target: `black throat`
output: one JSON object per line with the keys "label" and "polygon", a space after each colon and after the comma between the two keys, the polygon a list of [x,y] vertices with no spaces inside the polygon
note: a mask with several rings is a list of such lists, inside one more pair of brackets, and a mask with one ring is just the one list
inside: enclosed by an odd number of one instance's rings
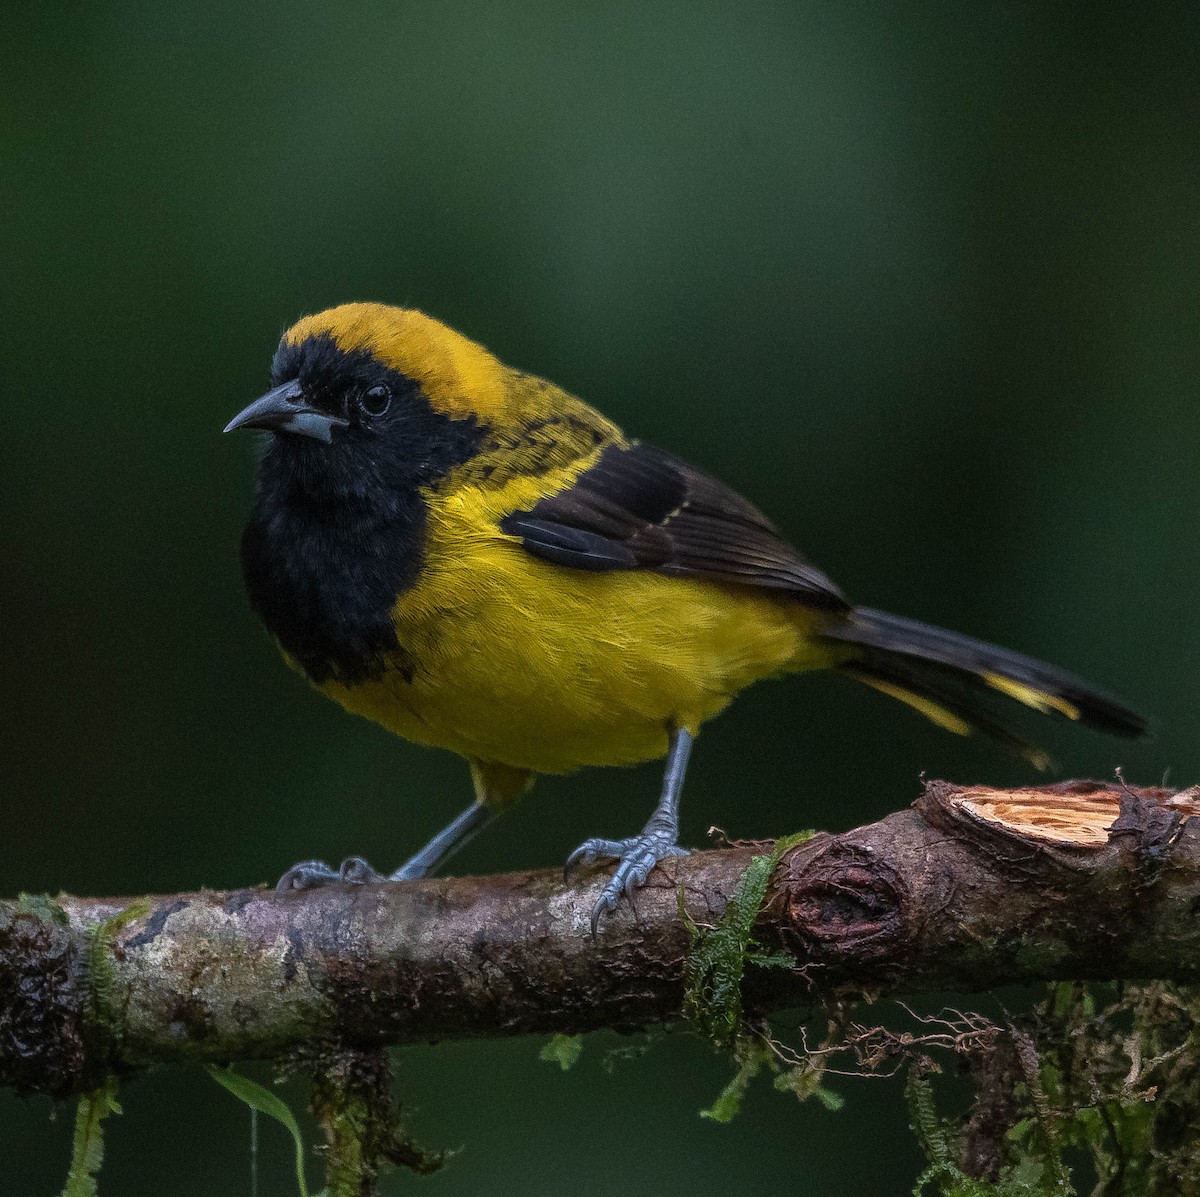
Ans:
{"label": "black throat", "polygon": [[[436,411],[413,381],[381,365],[368,353],[345,353],[324,336],[296,346],[282,346],[273,370],[277,383],[297,378],[326,405],[351,416],[351,427],[336,431],[331,445],[297,434],[273,433],[260,464],[255,499],[242,542],[243,573],[251,604],[277,641],[315,683],[336,680],[350,685],[380,676],[389,668],[404,668],[404,655],[391,616],[395,602],[417,579],[425,557],[428,497],[451,469],[473,457],[486,430],[475,418],[455,419]],[[357,419],[353,406],[356,392],[384,381],[395,396],[386,419],[376,422]]]}

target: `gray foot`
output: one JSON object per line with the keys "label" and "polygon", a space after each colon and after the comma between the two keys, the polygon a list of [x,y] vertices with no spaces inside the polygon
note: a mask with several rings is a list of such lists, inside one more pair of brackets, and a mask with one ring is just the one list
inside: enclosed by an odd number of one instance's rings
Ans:
{"label": "gray foot", "polygon": [[275,887],[276,893],[281,895],[296,890],[305,890],[333,884],[363,884],[387,879],[360,857],[352,856],[346,858],[336,871],[320,860],[312,860],[299,863],[293,866],[280,878]]}
{"label": "gray foot", "polygon": [[615,858],[619,863],[612,877],[605,886],[592,911],[591,920],[592,933],[596,934],[601,916],[614,910],[622,894],[631,900],[635,890],[643,885],[651,871],[658,862],[669,857],[688,855],[688,850],[676,844],[674,830],[647,828],[640,835],[619,841],[597,838],[586,840],[568,858],[563,872],[567,877],[575,868],[590,864],[602,857]]}

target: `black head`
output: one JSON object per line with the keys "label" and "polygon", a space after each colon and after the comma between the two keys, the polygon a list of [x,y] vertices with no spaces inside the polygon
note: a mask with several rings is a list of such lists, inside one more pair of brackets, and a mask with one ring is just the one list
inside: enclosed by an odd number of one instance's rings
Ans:
{"label": "black head", "polygon": [[427,513],[431,494],[454,467],[475,455],[487,429],[477,414],[462,407],[438,410],[429,398],[430,381],[419,382],[366,344],[350,345],[326,329],[288,332],[273,359],[273,388],[236,417],[227,428],[258,428],[271,434],[260,464],[254,505],[242,542],[243,571],[252,605],[288,654],[318,683],[334,678],[350,684],[395,668],[402,655],[391,613],[397,598],[416,582],[427,554]]}
{"label": "black head", "polygon": [[330,334],[321,333],[297,342],[282,340],[272,363],[272,389],[237,415],[225,429],[258,428],[273,433],[263,464],[291,471],[315,488],[361,493],[364,486],[413,488],[432,484],[477,451],[483,428],[473,414],[456,418],[435,409],[416,381],[381,361],[367,349],[343,350]]}

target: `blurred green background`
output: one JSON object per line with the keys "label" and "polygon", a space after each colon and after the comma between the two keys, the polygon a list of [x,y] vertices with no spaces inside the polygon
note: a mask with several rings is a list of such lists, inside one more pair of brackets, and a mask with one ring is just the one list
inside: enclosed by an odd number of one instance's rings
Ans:
{"label": "blurred green background", "polygon": [[[631,431],[710,468],[753,498],[855,598],[1041,654],[1110,686],[1154,718],[1157,739],[1137,746],[1038,721],[1065,774],[1197,781],[1197,453],[1198,9],[1168,6],[755,3],[252,4],[113,2],[10,7],[0,65],[0,388],[5,416],[0,480],[4,690],[0,890],[128,894],[269,882],[296,859],[364,852],[379,865],[396,864],[462,806],[469,787],[460,761],[403,743],[311,694],[281,663],[244,601],[236,554],[254,466],[251,439],[220,436],[225,420],[265,388],[277,335],[298,315],[353,298],[417,305],[595,403]],[[838,1115],[759,1087],[731,1127],[698,1119],[729,1071],[698,1038],[679,1032],[609,1073],[602,1064],[616,1037],[595,1036],[572,1073],[537,1062],[538,1042],[447,1044],[401,1052],[400,1090],[421,1139],[463,1150],[433,1179],[394,1178],[388,1192],[561,1194],[906,1193],[919,1166],[895,1083],[837,1081],[849,1105]],[[885,698],[825,676],[754,689],[700,740],[684,805],[684,840],[700,844],[711,822],[745,838],[871,820],[911,801],[920,771],[965,782],[1028,783],[1031,774],[986,744],[949,737]],[[196,1070],[170,1069],[130,1084],[109,1133],[105,1194],[250,1194],[247,1112]],[[461,872],[553,865],[587,834],[629,834],[647,815],[658,781],[655,767],[554,779],[454,863]],[[69,1109],[0,1094],[0,1168],[8,1193],[57,1193],[68,1160]],[[293,1193],[283,1135],[262,1127],[259,1194]]]}

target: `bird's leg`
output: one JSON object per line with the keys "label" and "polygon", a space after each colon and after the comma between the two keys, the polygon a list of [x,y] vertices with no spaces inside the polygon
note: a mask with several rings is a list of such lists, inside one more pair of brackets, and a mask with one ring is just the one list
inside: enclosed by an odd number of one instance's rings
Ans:
{"label": "bird's leg", "polygon": [[498,811],[476,801],[459,815],[446,827],[435,835],[413,856],[389,875],[389,880],[404,880],[420,878],[435,873],[446,861],[498,815]]}
{"label": "bird's leg", "polygon": [[296,864],[282,876],[275,887],[277,893],[314,888],[335,883],[363,884],[373,882],[417,879],[434,873],[481,829],[515,803],[531,786],[534,777],[528,771],[495,763],[472,760],[470,764],[477,799],[447,826],[435,835],[411,858],[390,874],[381,874],[360,856],[346,857],[337,870],[317,859]]}
{"label": "bird's leg", "polygon": [[348,856],[336,870],[319,860],[302,862],[290,868],[276,884],[276,891],[282,893],[292,890],[307,889],[338,882],[359,884],[389,880],[417,879],[431,874],[499,813],[477,801],[472,804],[432,838],[406,862],[390,874],[381,874],[360,856]]}
{"label": "bird's leg", "polygon": [[639,835],[620,841],[597,838],[586,840],[568,858],[565,869],[567,875],[578,866],[589,864],[601,857],[616,858],[619,862],[613,876],[605,886],[592,911],[591,920],[593,935],[604,912],[614,910],[622,893],[631,899],[635,889],[644,884],[650,872],[660,860],[689,853],[678,845],[680,797],[690,752],[694,737],[684,728],[676,728],[671,731],[667,761],[660,799],[645,827]]}

